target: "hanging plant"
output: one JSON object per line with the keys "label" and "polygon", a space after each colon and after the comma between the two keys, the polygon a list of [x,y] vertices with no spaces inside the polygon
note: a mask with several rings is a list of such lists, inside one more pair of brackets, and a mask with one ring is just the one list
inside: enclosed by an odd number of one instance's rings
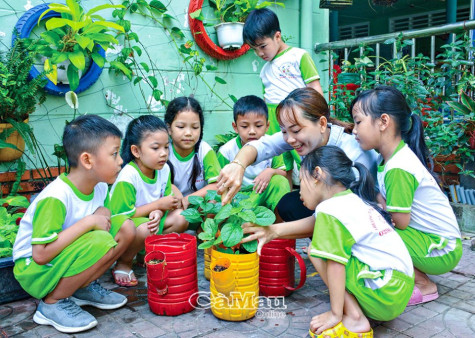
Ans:
{"label": "hanging plant", "polygon": [[372,4],[379,6],[390,7],[398,1],[399,0],[372,0]]}
{"label": "hanging plant", "polygon": [[320,8],[333,9],[338,9],[347,7],[352,5],[353,4],[353,0],[320,0]]}

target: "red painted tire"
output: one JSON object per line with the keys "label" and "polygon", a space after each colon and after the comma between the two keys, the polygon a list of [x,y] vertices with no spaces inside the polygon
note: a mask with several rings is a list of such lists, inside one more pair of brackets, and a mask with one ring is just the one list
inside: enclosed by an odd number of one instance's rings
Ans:
{"label": "red painted tire", "polygon": [[201,9],[203,4],[203,0],[190,0],[188,11],[188,16],[190,29],[196,42],[201,49],[207,54],[212,57],[216,59],[225,60],[229,60],[234,59],[243,55],[250,49],[250,45],[244,44],[239,50],[229,51],[225,50],[220,47],[213,42],[208,35],[205,29],[202,21],[189,17],[189,13],[192,13],[199,9]]}

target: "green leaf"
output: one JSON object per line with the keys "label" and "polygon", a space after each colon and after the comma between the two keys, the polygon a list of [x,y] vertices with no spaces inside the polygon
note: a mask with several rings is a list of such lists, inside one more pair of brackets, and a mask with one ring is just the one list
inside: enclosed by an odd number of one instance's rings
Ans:
{"label": "green leaf", "polygon": [[86,49],[89,44],[90,44],[92,40],[90,38],[76,34],[75,38],[78,43],[81,47],[82,49]]}
{"label": "green leaf", "polygon": [[258,224],[256,225],[267,226],[273,224],[275,221],[275,215],[272,211],[265,207],[261,206],[257,206],[254,210],[254,212],[256,216],[256,221],[252,223]]}
{"label": "green leaf", "polygon": [[150,2],[150,7],[154,8],[155,9],[161,13],[165,13],[167,11],[167,7],[160,1],[156,0],[154,0]]}
{"label": "green leaf", "polygon": [[475,101],[464,92],[462,92],[461,95],[461,100],[464,105],[469,109],[469,112],[475,112]]}
{"label": "green leaf", "polygon": [[202,228],[204,232],[208,233],[213,235],[213,239],[218,229],[218,225],[214,220],[214,219],[207,218],[203,224],[202,222]]}
{"label": "green leaf", "polygon": [[214,241],[215,238],[213,234],[205,232],[200,232],[202,233],[198,234],[198,238],[204,241]]}
{"label": "green leaf", "polygon": [[67,73],[67,77],[69,81],[70,90],[75,91],[79,85],[79,78],[78,69],[72,63],[68,66]]}
{"label": "green leaf", "polygon": [[116,69],[120,71],[130,80],[132,79],[132,74],[131,70],[126,67],[122,62],[116,61],[111,61],[110,64],[111,67]]}
{"label": "green leaf", "polygon": [[245,210],[238,213],[237,216],[241,218],[243,221],[247,222],[256,223],[257,219],[256,216],[253,211],[249,210]]}
{"label": "green leaf", "polygon": [[[210,213],[215,214],[217,214],[222,208],[223,207],[221,203],[219,202],[221,201],[217,201],[216,205],[215,203],[213,209]],[[219,196],[218,196],[219,198],[221,197]]]}
{"label": "green leaf", "polygon": [[0,205],[6,203],[10,205],[11,206],[16,206],[20,207],[27,208],[30,204],[27,198],[23,196],[8,196],[8,197],[1,199],[0,200]]}
{"label": "green leaf", "polygon": [[223,206],[220,211],[216,214],[215,219],[218,223],[219,222],[229,217],[231,214],[232,205],[230,204],[226,204],[228,205]]}
{"label": "green leaf", "polygon": [[87,12],[86,15],[89,16],[101,10],[113,8],[126,8],[122,5],[118,5],[104,4],[102,5],[101,5],[94,7]]}
{"label": "green leaf", "polygon": [[181,215],[185,217],[186,220],[191,223],[201,223],[202,221],[201,215],[200,214],[196,209],[189,208],[181,212]]}
{"label": "green leaf", "polygon": [[189,14],[190,18],[195,19],[199,18],[201,14],[202,10],[201,8]]}
{"label": "green leaf", "polygon": [[204,202],[204,198],[200,196],[190,196],[189,195],[188,200],[190,204],[190,205],[195,206],[199,206],[200,204],[200,203]]}
{"label": "green leaf", "polygon": [[74,51],[68,54],[68,58],[74,66],[78,69],[82,71],[85,69],[85,59],[84,54],[80,51]]}
{"label": "green leaf", "polygon": [[91,56],[94,62],[101,68],[103,68],[105,64],[106,59],[101,55],[98,53],[92,53]]}
{"label": "green leaf", "polygon": [[134,86],[135,85],[140,82],[143,78],[139,76],[135,78],[133,82]]}
{"label": "green leaf", "polygon": [[227,84],[227,82],[223,79],[217,76],[215,77],[215,81],[221,84]]}
{"label": "green leaf", "polygon": [[206,241],[202,243],[197,247],[200,249],[206,249],[212,247],[214,245],[213,241]]}
{"label": "green leaf", "polygon": [[144,71],[148,73],[150,70],[150,68],[148,64],[144,62],[141,62],[140,64],[144,70]]}
{"label": "green leaf", "polygon": [[160,100],[162,95],[163,95],[163,92],[162,91],[158,89],[154,89],[152,93],[153,98],[157,101],[159,101]]}
{"label": "green leaf", "polygon": [[142,49],[137,46],[134,46],[132,47],[138,55],[139,56],[143,55],[142,54]]}
{"label": "green leaf", "polygon": [[20,149],[19,149],[13,144],[8,143],[2,140],[0,140],[0,149],[7,148],[9,148],[21,151]]}
{"label": "green leaf", "polygon": [[148,78],[154,88],[158,86],[158,82],[156,78],[157,77],[152,76],[148,76]]}
{"label": "green leaf", "polygon": [[203,213],[206,214],[210,213],[212,212],[214,208],[214,204],[212,203],[207,203],[203,206],[202,210],[203,208]]}
{"label": "green leaf", "polygon": [[233,223],[227,223],[222,227],[221,232],[221,236],[223,241],[223,245],[227,247],[231,247],[241,242],[241,241],[243,237],[243,232],[241,226],[237,224]]}
{"label": "green leaf", "polygon": [[254,240],[249,242],[244,243],[243,242],[241,246],[245,249],[250,253],[256,252],[258,244],[257,240]]}
{"label": "green leaf", "polygon": [[206,69],[209,71],[213,71],[218,69],[218,67],[213,65],[206,65]]}
{"label": "green leaf", "polygon": [[228,94],[231,99],[233,102],[234,103],[235,103],[239,100],[236,98],[237,97],[231,94]]}
{"label": "green leaf", "polygon": [[177,27],[173,27],[171,30],[171,34],[176,38],[180,39],[185,38],[185,36],[183,32],[182,32],[180,28]]}
{"label": "green leaf", "polygon": [[140,41],[139,40],[139,38],[137,34],[133,32],[132,32],[128,34],[128,39],[130,40],[134,40],[136,42]]}
{"label": "green leaf", "polygon": [[216,197],[219,196],[216,190],[207,190],[207,192],[204,198],[205,201],[216,201]]}
{"label": "green leaf", "polygon": [[113,22],[105,21],[96,21],[92,24],[110,28],[117,30],[124,33],[125,29],[123,26]]}
{"label": "green leaf", "polygon": [[53,18],[48,19],[48,21],[46,21],[46,27],[48,31],[58,28],[62,27],[67,26],[71,27],[74,31],[78,31],[86,25],[86,22],[75,22],[71,20],[62,18],[53,17]]}
{"label": "green leaf", "polygon": [[222,237],[220,236],[214,241],[213,245],[218,245],[222,243]]}

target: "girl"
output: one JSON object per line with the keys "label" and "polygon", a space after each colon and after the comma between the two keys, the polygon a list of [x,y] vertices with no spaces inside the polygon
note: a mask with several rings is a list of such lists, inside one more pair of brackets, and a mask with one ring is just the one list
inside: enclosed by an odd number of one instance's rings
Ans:
{"label": "girl", "polygon": [[[206,142],[202,140],[203,136],[204,117],[202,109],[197,100],[191,97],[178,97],[171,101],[168,106],[164,118],[169,130],[172,142],[172,150],[170,153],[170,160],[174,183],[185,197],[192,195],[205,196],[207,190],[216,190],[216,181],[221,168],[216,155],[212,149]],[[185,210],[188,204],[186,197],[183,201]]]}
{"label": "girl", "polygon": [[351,109],[355,123],[354,134],[363,149],[376,149],[381,155],[381,161],[378,167],[378,183],[380,191],[386,200],[386,210],[390,212],[397,231],[403,240],[412,258],[415,269],[415,287],[409,305],[423,303],[438,298],[437,286],[429,280],[426,274],[443,274],[453,269],[460,260],[462,253],[461,236],[455,216],[447,198],[441,190],[428,167],[429,157],[424,138],[422,122],[419,116],[412,113],[402,93],[392,87],[382,86],[361,93],[351,104]]}
{"label": "girl", "polygon": [[[314,225],[314,233],[309,250],[310,259],[323,280],[329,289],[331,310],[313,317],[310,324],[310,333],[322,337],[341,337],[344,331],[348,331],[345,336],[356,337],[372,337],[373,334],[367,317],[382,321],[392,320],[404,311],[414,286],[413,269],[410,256],[401,239],[389,224],[390,216],[375,204],[376,193],[374,182],[369,172],[362,164],[351,161],[340,148],[333,146],[324,146],[305,156],[300,171],[300,197],[307,208],[316,211],[309,222],[305,219],[288,223],[284,228],[281,224],[275,224],[268,227],[246,227],[244,233],[255,233],[244,240],[259,239],[259,251],[265,243],[275,238],[295,238],[298,228],[307,227],[307,221]],[[356,182],[355,170],[359,177]]]}
{"label": "girl", "polygon": [[[223,203],[227,203],[240,188],[245,168],[253,163],[274,157],[294,148],[300,157],[295,159],[297,163],[301,163],[301,157],[318,148],[325,145],[334,145],[342,149],[352,160],[363,164],[376,175],[377,154],[373,151],[363,151],[351,133],[352,124],[347,123],[331,118],[328,105],[323,96],[311,88],[301,88],[293,91],[276,107],[277,117],[282,131],[271,136],[265,136],[256,141],[250,142],[240,150],[234,161],[224,167],[218,179],[218,192],[222,194],[226,192],[223,196]],[[313,212],[304,207],[300,200],[298,189],[283,196],[276,209],[281,218],[285,221],[292,221],[311,216]],[[307,232],[311,235],[312,227]]]}
{"label": "girl", "polygon": [[167,162],[169,151],[169,144],[167,128],[163,120],[151,115],[145,115],[132,120],[127,128],[121,151],[121,155],[125,164],[111,190],[111,212],[113,216],[112,221],[123,223],[126,218],[131,218],[137,228],[135,239],[125,252],[118,260],[113,273],[115,282],[122,286],[135,286],[138,282],[131,269],[133,259],[138,252],[144,248],[144,240],[148,235],[176,232],[181,233],[187,229],[188,223],[181,214],[180,203],[182,197],[178,189],[171,184],[170,170]]}

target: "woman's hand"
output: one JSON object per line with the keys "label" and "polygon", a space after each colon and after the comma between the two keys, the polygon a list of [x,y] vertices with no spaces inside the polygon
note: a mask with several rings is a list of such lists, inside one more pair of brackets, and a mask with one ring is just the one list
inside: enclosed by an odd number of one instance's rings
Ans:
{"label": "woman's hand", "polygon": [[235,195],[240,190],[244,173],[245,172],[244,167],[236,163],[229,163],[222,169],[218,178],[217,183],[218,190],[217,191],[219,195],[222,195],[222,204],[224,205],[230,202]]}
{"label": "woman's hand", "polygon": [[157,232],[159,225],[160,221],[164,214],[163,211],[159,210],[153,210],[149,215],[150,222],[147,222],[147,227],[150,231],[153,235],[154,234]]}
{"label": "woman's hand", "polygon": [[277,238],[277,234],[273,230],[273,226],[259,226],[252,223],[245,223],[242,225],[243,233],[246,234],[251,234],[243,239],[242,242],[243,243],[249,242],[257,239],[258,243],[257,251],[258,255],[261,255],[261,251],[263,246],[267,243],[276,238]]}
{"label": "woman's hand", "polygon": [[335,326],[342,320],[342,316],[338,316],[332,313],[332,311],[329,311],[322,314],[313,317],[310,323],[310,330],[316,334],[317,335],[321,334],[322,332]]}

